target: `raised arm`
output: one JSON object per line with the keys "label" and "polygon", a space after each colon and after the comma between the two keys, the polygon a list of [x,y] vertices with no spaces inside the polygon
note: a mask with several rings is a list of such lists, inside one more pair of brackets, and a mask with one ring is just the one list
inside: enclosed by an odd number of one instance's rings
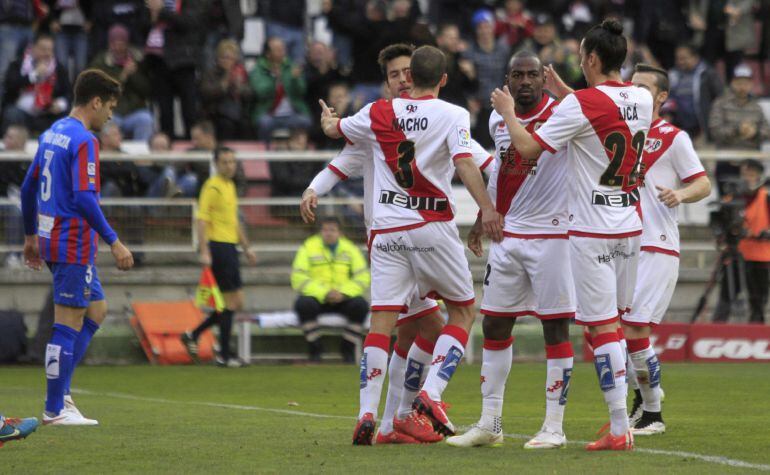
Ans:
{"label": "raised arm", "polygon": [[508,89],[505,85],[501,91],[498,87],[492,92],[491,99],[492,106],[503,118],[508,128],[512,146],[526,159],[534,159],[540,156],[543,148],[521,124],[517,119],[515,111],[515,102]]}

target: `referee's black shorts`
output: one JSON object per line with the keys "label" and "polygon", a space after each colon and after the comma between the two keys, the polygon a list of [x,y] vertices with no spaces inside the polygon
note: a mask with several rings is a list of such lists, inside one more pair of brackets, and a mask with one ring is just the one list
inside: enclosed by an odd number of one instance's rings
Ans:
{"label": "referee's black shorts", "polygon": [[211,268],[218,286],[221,292],[232,292],[241,289],[242,285],[240,270],[239,256],[235,244],[231,243],[209,241],[209,246],[212,260],[212,264]]}

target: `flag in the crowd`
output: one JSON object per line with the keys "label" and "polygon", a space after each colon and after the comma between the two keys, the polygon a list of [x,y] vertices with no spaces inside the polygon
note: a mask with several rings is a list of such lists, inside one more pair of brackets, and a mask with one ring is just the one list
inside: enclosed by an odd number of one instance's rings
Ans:
{"label": "flag in the crowd", "polygon": [[210,267],[204,267],[201,274],[196,292],[196,305],[200,308],[211,308],[219,312],[225,309],[225,304],[223,296],[219,289]]}

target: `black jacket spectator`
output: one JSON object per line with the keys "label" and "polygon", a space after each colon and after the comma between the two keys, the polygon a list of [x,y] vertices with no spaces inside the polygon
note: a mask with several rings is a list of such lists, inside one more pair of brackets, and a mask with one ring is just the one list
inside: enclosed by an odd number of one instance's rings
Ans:
{"label": "black jacket spectator", "polygon": [[243,40],[244,34],[244,19],[240,4],[240,0],[211,0],[208,9],[207,19],[208,23],[207,30],[210,32],[216,29],[230,37],[239,41]]}
{"label": "black jacket spectator", "polygon": [[146,60],[153,79],[155,98],[159,106],[161,130],[173,137],[173,100],[176,95],[180,98],[185,128],[188,132],[197,117],[197,99],[196,68],[199,63],[203,40],[207,0],[187,0],[177,4],[177,9],[169,9],[163,0],[148,0],[151,27],[145,46]]}
{"label": "black jacket spectator", "polygon": [[[327,14],[329,25],[333,31],[348,35],[353,43],[353,67],[351,73],[351,80],[355,83],[378,83],[382,81],[382,74],[376,60],[380,50],[389,43],[390,23],[377,12],[370,11],[368,16],[356,10],[354,0],[336,0],[333,5],[331,11]],[[397,41],[404,41],[403,37]]]}
{"label": "black jacket spectator", "polygon": [[267,20],[278,22],[291,27],[304,28],[304,13],[306,9],[306,0],[259,0],[259,11]]}

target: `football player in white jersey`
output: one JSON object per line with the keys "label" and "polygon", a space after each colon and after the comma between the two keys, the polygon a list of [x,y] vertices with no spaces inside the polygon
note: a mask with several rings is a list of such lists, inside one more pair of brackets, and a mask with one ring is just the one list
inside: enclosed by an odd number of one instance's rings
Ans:
{"label": "football player in white jersey", "polygon": [[446,82],[446,58],[436,47],[424,46],[414,51],[410,65],[413,88],[411,97],[377,101],[368,105],[352,117],[337,120],[323,102],[322,126],[326,135],[333,138],[344,137],[351,143],[362,142],[371,147],[374,164],[374,194],[377,198],[372,214],[371,241],[372,283],[372,317],[370,331],[365,341],[361,369],[360,412],[353,438],[354,445],[368,445],[372,442],[391,333],[397,322],[398,313],[405,308],[416,284],[421,297],[443,298],[450,319],[435,344],[432,363],[422,389],[414,400],[413,408],[430,418],[436,431],[445,435],[454,435],[454,427],[446,413],[440,397],[462,358],[474,317],[473,305],[475,298],[470,271],[454,220],[455,209],[451,189],[452,172],[454,168],[481,209],[484,232],[498,242],[502,237],[502,219],[487,194],[480,171],[472,159],[469,114],[466,110],[437,99],[439,90]]}
{"label": "football player in white jersey", "polygon": [[[574,353],[569,338],[569,320],[575,317],[575,296],[569,257],[567,195],[561,191],[567,178],[566,152],[543,151],[537,159],[524,160],[510,144],[509,130],[503,117],[493,110],[488,125],[499,156],[487,189],[501,214],[505,214],[503,242],[491,244],[485,277],[482,306],[484,339],[483,359],[481,371],[482,413],[480,421],[464,434],[447,439],[448,444],[461,447],[496,445],[502,444],[502,410],[505,385],[511,368],[513,339],[512,330],[516,318],[525,315],[535,316],[542,320],[547,360],[547,371],[545,388],[546,418],[540,432],[524,446],[529,449],[546,449],[563,447],[566,443],[562,424],[572,370]],[[557,101],[544,93],[545,70],[538,56],[527,50],[512,56],[507,79],[507,86],[515,98],[516,120],[529,131],[534,131],[549,118]],[[469,236],[469,246],[479,257],[482,253],[478,221]]]}
{"label": "football player in white jersey", "polygon": [[649,91],[621,82],[620,69],[626,57],[627,44],[619,21],[608,19],[588,30],[580,45],[581,67],[590,87],[569,95],[560,102],[547,122],[532,134],[516,121],[515,102],[507,88],[493,91],[492,103],[498,113],[505,118],[511,134],[512,144],[525,159],[535,159],[544,150],[555,152],[566,147],[569,169],[569,217],[570,254],[577,300],[576,322],[588,326],[593,342],[595,365],[600,386],[610,413],[609,432],[596,441],[585,446],[587,450],[633,450],[633,439],[626,411],[627,382],[626,369],[626,353],[619,334],[619,317],[630,307],[634,289],[642,228],[638,184],[639,163],[652,116],[652,97]]}
{"label": "football player in white jersey", "polygon": [[687,134],[659,117],[660,109],[668,98],[669,84],[667,72],[657,67],[641,64],[636,66],[632,81],[634,85],[649,90],[654,98],[653,120],[646,141],[641,168],[641,201],[644,220],[637,279],[631,311],[621,317],[629,354],[628,369],[629,378],[635,377],[638,387],[631,413],[632,432],[636,435],[651,435],[665,432],[665,425],[661,415],[660,364],[650,341],[651,327],[660,323],[670,303],[678,277],[679,257],[678,205],[696,202],[710,196],[711,184]]}
{"label": "football player in white jersey", "polygon": [[[388,381],[387,398],[382,420],[376,438],[376,444],[436,442],[444,438],[434,432],[431,424],[426,424],[427,418],[412,412],[411,403],[427,375],[426,369],[431,365],[434,344],[444,324],[435,301],[429,298],[420,299],[416,287],[410,299],[408,312],[399,315],[397,326],[397,339],[388,367]],[[342,151],[325,169],[318,173],[304,193],[300,211],[306,223],[314,221],[318,197],[327,193],[339,182],[353,176],[364,176],[364,214],[367,230],[370,228],[374,166],[370,150],[360,144],[347,144]],[[390,97],[398,97],[411,92],[412,84],[408,73],[411,55],[415,46],[404,44],[394,44],[383,49],[377,58],[383,72]],[[473,140],[472,151],[474,161],[484,173],[489,173],[493,157]]]}

